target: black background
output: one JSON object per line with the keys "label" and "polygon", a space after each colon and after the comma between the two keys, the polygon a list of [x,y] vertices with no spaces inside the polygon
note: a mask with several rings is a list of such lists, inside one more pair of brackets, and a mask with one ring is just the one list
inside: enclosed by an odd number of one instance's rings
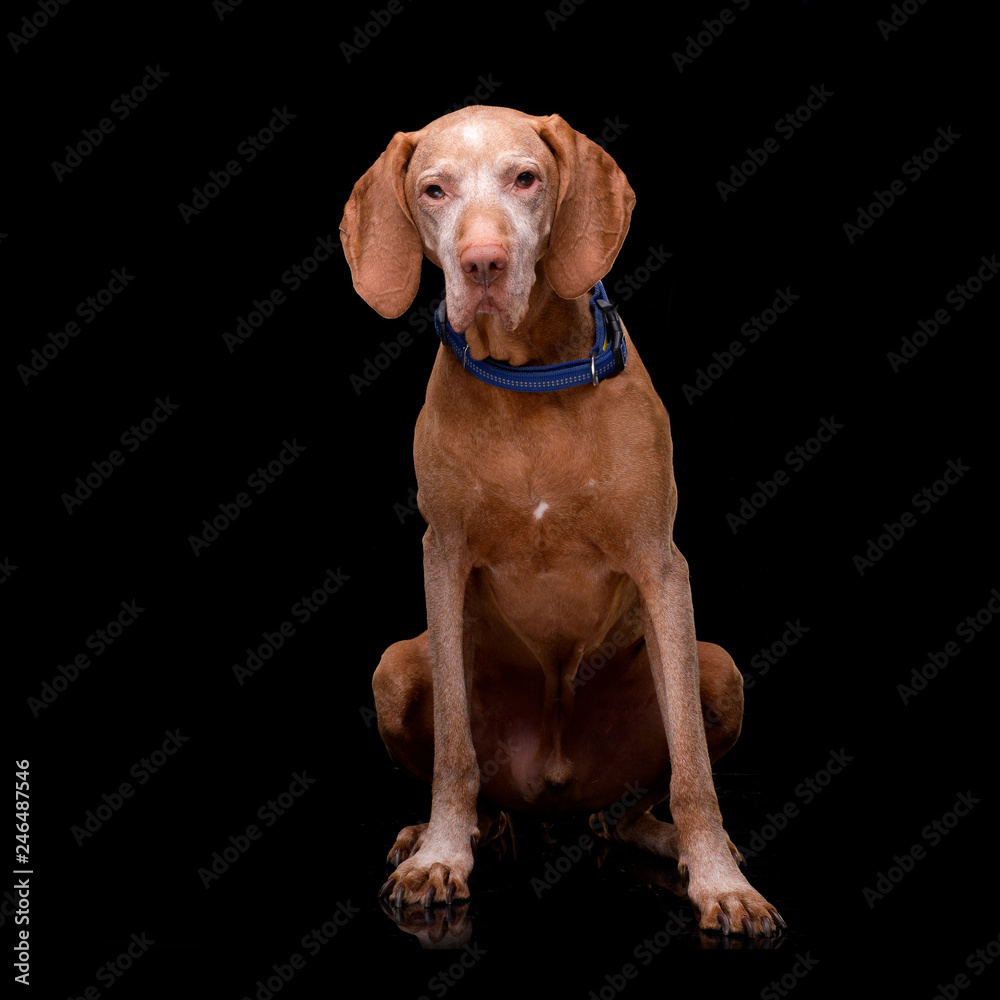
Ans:
{"label": "black background", "polygon": [[[292,293],[280,277],[336,232],[351,187],[392,138],[474,100],[564,117],[580,132],[604,140],[638,195],[631,230],[607,282],[671,416],[681,503],[675,538],[691,565],[699,635],[725,644],[750,679],[742,740],[716,770],[723,816],[736,843],[764,842],[747,873],[790,924],[776,948],[683,933],[645,967],[633,949],[688,907],[622,851],[581,861],[540,897],[532,884],[581,832],[519,827],[519,862],[482,858],[458,935],[481,955],[447,993],[586,996],[618,981],[627,996],[726,987],[744,995],[849,995],[892,985],[928,998],[962,972],[979,992],[996,989],[995,967],[976,975],[964,961],[1000,933],[995,907],[992,612],[967,643],[955,630],[1000,588],[993,552],[994,347],[997,289],[990,281],[959,311],[946,297],[996,252],[994,60],[978,15],[927,2],[883,37],[893,4],[752,3],[680,71],[675,59],[718,19],[721,3],[652,8],[604,1],[482,9],[400,1],[378,26],[368,5],[186,5],[67,4],[47,21],[25,0],[2,23],[12,33],[34,14],[40,26],[29,40],[5,44],[7,197],[0,222],[4,291],[5,517],[3,602],[15,760],[31,760],[31,983],[36,996],[179,996],[252,997],[296,951],[307,959],[280,996],[348,991],[436,997],[457,953],[425,948],[377,907],[385,853],[400,826],[427,818],[430,792],[391,768],[372,721],[371,674],[385,646],[424,630],[419,515],[408,515],[412,432],[438,342],[416,319],[443,286],[430,264],[412,311],[383,321],[357,297],[339,249]],[[241,686],[233,670],[332,569],[347,581]],[[125,602],[145,610],[48,705],[30,706]],[[232,352],[222,339],[272,289],[285,287],[286,302]],[[950,640],[961,652],[907,704],[896,689]],[[253,822],[264,832],[208,889],[198,874]],[[950,321],[895,372],[887,355],[943,307]],[[735,534],[725,518],[783,468],[789,481]],[[907,191],[851,243],[843,227],[897,179]],[[253,502],[196,556],[188,540],[243,491]],[[178,208],[233,158],[243,171],[186,222]],[[304,771],[316,782],[269,828],[255,814]],[[716,185],[773,136],[780,148],[724,201]],[[693,403],[683,392],[735,339],[747,350]],[[296,116],[250,163],[236,151],[278,108]],[[129,771],[177,729],[187,742],[141,787]],[[117,449],[126,461],[69,513],[63,497]],[[167,75],[123,121],[109,108],[150,66]],[[769,306],[780,288],[799,298],[753,345],[739,329]],[[124,952],[133,933],[156,942],[109,988],[95,971]],[[89,325],[75,307],[107,286],[114,268],[135,277]],[[106,117],[115,129],[61,179],[52,167]],[[348,902],[360,911],[314,956],[300,942]],[[862,895],[917,843],[926,853],[882,900]],[[915,522],[862,574],[854,559],[908,511]],[[119,439],[168,398],[177,409],[131,454]],[[135,794],[85,839],[72,832],[127,780]],[[246,480],[281,454],[285,439],[304,450],[261,495]],[[843,426],[798,472],[784,456],[815,435],[824,418]],[[936,844],[923,831],[968,792],[981,801]],[[82,331],[26,381],[21,369],[72,319]],[[352,380],[403,330],[413,339],[367,386]],[[916,181],[904,169],[941,131],[959,136]],[[765,674],[753,657],[782,639],[790,621],[809,629]],[[790,138],[775,130],[817,88],[831,95]],[[940,479],[952,460],[969,469],[932,503],[913,499]],[[794,814],[781,831],[766,824],[789,803]],[[832,752],[851,758],[838,774],[824,772]]]}

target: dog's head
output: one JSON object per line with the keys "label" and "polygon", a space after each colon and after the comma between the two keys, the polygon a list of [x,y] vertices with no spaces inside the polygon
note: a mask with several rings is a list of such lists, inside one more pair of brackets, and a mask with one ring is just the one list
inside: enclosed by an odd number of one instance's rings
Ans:
{"label": "dog's head", "polygon": [[341,238],[357,292],[384,318],[401,316],[417,295],[423,254],[444,270],[448,319],[455,330],[467,331],[477,314],[494,314],[505,331],[514,331],[525,317],[539,262],[552,289],[562,298],[578,298],[607,273],[624,241],[635,197],[621,169],[601,147],[574,130],[559,116],[536,117],[506,108],[471,106],[438,119],[417,132],[396,133],[383,154],[355,185],[341,223]]}

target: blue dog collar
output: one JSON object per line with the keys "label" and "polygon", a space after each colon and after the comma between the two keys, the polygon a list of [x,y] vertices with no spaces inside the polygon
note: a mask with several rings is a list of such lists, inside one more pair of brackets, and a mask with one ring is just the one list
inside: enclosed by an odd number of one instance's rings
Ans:
{"label": "blue dog collar", "polygon": [[489,358],[478,361],[468,356],[468,345],[464,334],[454,331],[447,321],[445,301],[441,303],[434,317],[437,336],[450,346],[467,371],[482,381],[495,386],[522,392],[544,392],[588,384],[596,385],[623,370],[627,359],[627,351],[623,331],[615,305],[608,300],[601,281],[595,284],[590,303],[596,329],[595,346],[586,358],[552,365],[538,366],[514,366]]}

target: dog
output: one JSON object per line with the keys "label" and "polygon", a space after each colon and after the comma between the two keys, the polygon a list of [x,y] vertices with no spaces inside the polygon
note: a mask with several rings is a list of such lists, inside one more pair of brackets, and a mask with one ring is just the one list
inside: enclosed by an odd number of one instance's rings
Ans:
{"label": "dog", "polygon": [[[677,500],[668,415],[601,282],[621,249],[636,198],[624,174],[608,153],[556,115],[537,117],[507,108],[472,106],[443,116],[416,132],[398,133],[354,187],[341,221],[341,239],[357,293],[384,318],[400,317],[417,295],[424,255],[445,273],[445,299],[435,318],[440,344],[414,434],[418,507],[428,526],[422,542],[428,631],[387,648],[372,677],[379,731],[393,761],[433,786],[430,820],[402,830],[388,855],[395,869],[379,893],[398,907],[465,900],[477,845],[496,834],[504,810],[546,817],[585,813],[604,836],[677,862],[701,928],[751,936],[779,934],[786,923],[739,869],[740,854],[724,831],[710,766],[736,743],[743,717],[742,675],[722,647],[696,640],[687,563],[671,539]],[[672,824],[655,818],[649,809],[668,798]]]}

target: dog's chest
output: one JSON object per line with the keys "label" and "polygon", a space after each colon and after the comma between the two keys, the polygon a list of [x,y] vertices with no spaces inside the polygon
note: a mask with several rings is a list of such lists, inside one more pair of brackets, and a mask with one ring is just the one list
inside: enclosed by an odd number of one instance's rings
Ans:
{"label": "dog's chest", "polygon": [[528,562],[538,571],[553,569],[558,561],[574,557],[581,551],[592,549],[602,489],[600,481],[568,466],[498,458],[491,465],[490,473],[469,484],[466,529],[476,562],[483,565]]}
{"label": "dog's chest", "polygon": [[432,526],[462,540],[476,567],[489,568],[524,586],[530,577],[543,576],[554,587],[562,574],[568,587],[590,584],[613,572],[606,554],[619,548],[623,511],[629,508],[629,453],[610,432],[606,413],[592,405],[590,396],[558,406],[549,402],[502,399],[503,407],[485,411],[459,391],[467,387],[460,382],[450,396],[436,395],[434,407],[425,407],[418,422],[415,453],[422,512]]}

